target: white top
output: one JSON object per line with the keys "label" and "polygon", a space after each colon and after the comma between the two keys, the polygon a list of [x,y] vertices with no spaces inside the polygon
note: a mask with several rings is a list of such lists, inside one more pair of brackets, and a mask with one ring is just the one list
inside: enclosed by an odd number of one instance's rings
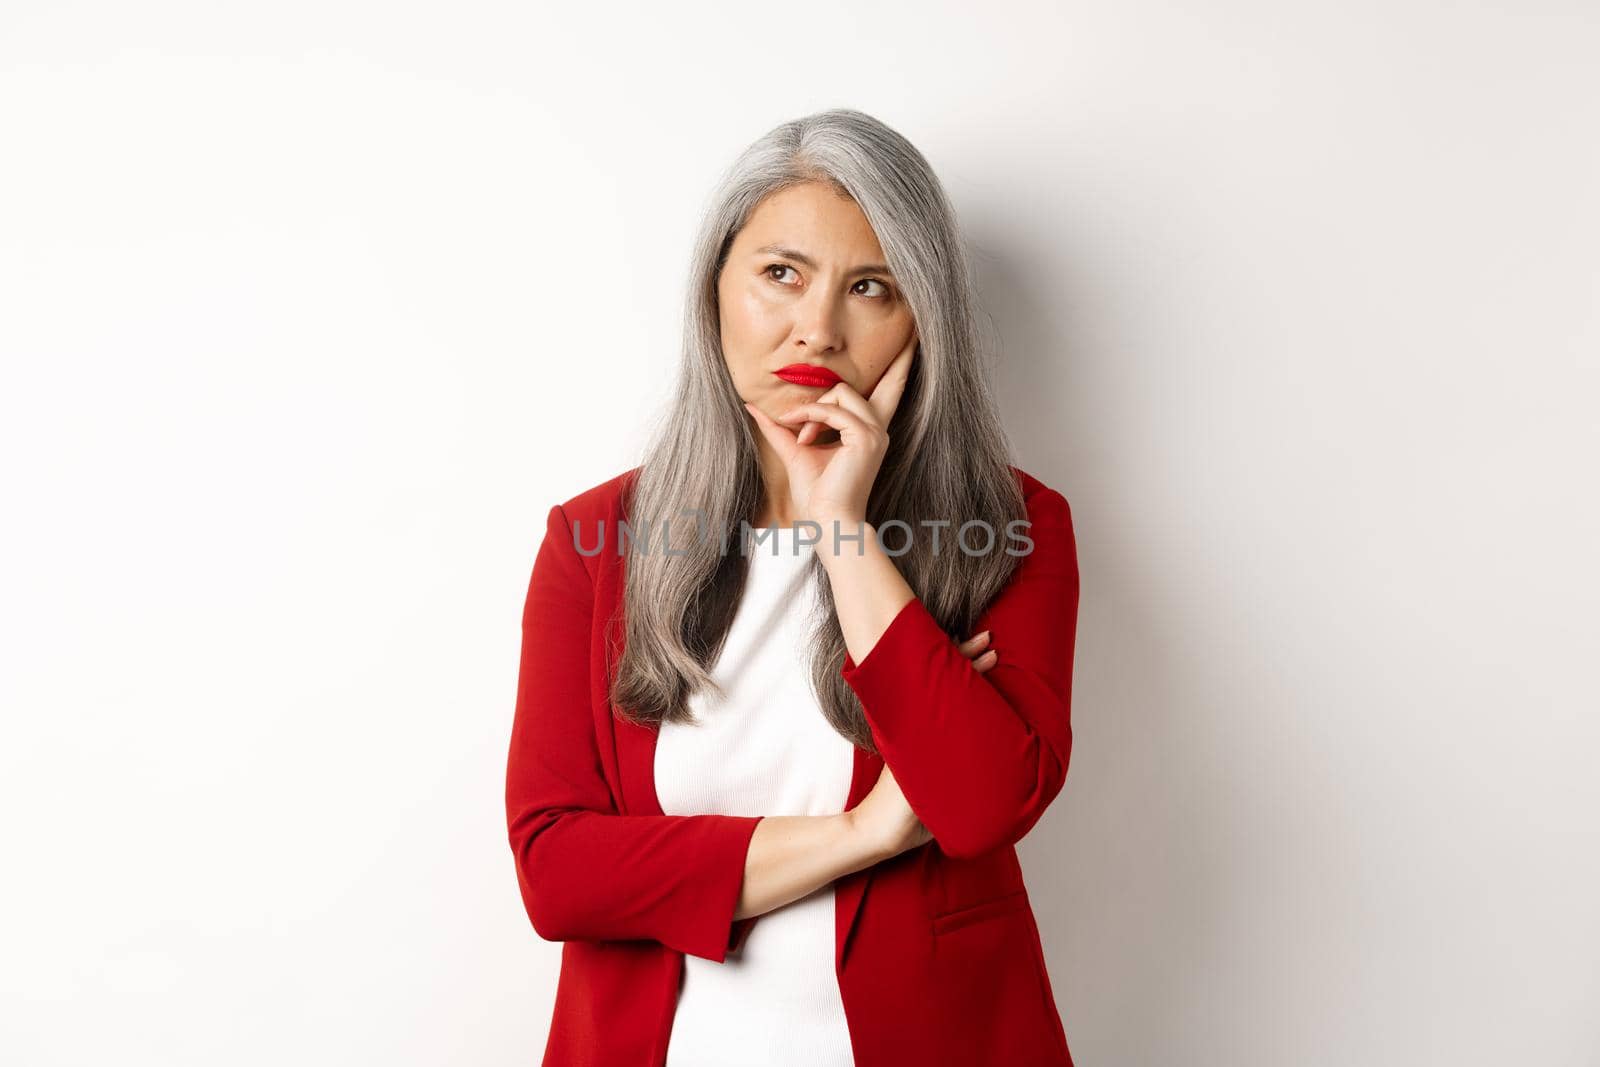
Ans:
{"label": "white top", "polygon": [[[697,724],[663,723],[657,741],[654,769],[657,794],[665,814],[713,813],[746,816],[837,814],[845,810],[854,764],[853,745],[830,726],[812,692],[804,652],[817,590],[808,570],[814,547],[799,544],[794,528],[773,528],[751,547],[747,583],[723,649],[710,674],[727,691],[726,701],[709,692],[693,694],[688,702]],[[758,916],[741,949],[719,963],[686,953],[684,977],[669,1041],[666,1067],[850,1067],[854,1061],[835,968],[835,906],[831,882],[807,896]]]}

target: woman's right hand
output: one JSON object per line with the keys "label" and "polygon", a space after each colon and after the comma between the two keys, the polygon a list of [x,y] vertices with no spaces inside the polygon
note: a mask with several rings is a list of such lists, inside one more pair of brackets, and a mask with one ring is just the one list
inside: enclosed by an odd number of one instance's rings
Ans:
{"label": "woman's right hand", "polygon": [[[849,812],[852,824],[872,845],[883,860],[928,842],[933,838],[911,809],[886,763],[873,789]],[[997,660],[997,653],[989,647],[990,631],[985,631],[956,646],[971,659],[975,670],[982,673],[993,667]]]}

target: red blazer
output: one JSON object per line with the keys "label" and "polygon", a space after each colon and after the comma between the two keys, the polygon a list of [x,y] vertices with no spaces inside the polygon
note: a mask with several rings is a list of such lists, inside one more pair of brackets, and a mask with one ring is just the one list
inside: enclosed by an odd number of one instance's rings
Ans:
{"label": "red blazer", "polygon": [[[918,1065],[1068,1067],[1072,1063],[1015,848],[1063,786],[1071,748],[1070,701],[1079,585],[1074,534],[1067,499],[1015,467],[1024,492],[1034,547],[973,631],[991,628],[999,662],[981,675],[916,597],[899,612],[862,663],[846,658],[841,674],[859,697],[882,759],[857,748],[847,806],[861,802],[886,762],[934,841],[836,880],[836,969],[857,1067]],[[633,468],[552,508],[526,593],[519,679],[506,786],[509,838],[526,913],[540,938],[565,943],[543,1067],[659,1067],[664,1064],[686,953],[721,963],[760,917],[734,920],[749,840],[760,818],[719,815],[664,816],[652,782],[656,731],[615,718],[608,697],[607,638],[620,653],[623,562],[616,552],[622,493],[641,468]],[[1016,543],[997,530],[996,551]]]}

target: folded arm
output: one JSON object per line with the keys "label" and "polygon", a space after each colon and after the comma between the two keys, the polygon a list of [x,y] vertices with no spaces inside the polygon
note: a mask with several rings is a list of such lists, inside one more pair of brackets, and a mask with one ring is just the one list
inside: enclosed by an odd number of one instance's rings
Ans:
{"label": "folded arm", "polygon": [[621,815],[601,769],[591,702],[589,658],[594,591],[560,506],[549,513],[546,535],[536,557],[524,609],[521,663],[506,782],[507,828],[525,908],[536,933],[549,941],[653,939],[679,951],[720,962],[742,941],[757,917],[883,858],[874,842],[856,828],[848,813],[830,816]]}
{"label": "folded arm", "polygon": [[[854,545],[844,548],[845,563],[827,559],[847,648],[871,642],[859,662],[848,652],[841,674],[860,700],[877,746],[912,809],[945,854],[967,859],[1018,841],[1030,830],[1063,786],[1071,749],[1071,684],[1079,593],[1076,551],[1069,504],[1059,492],[1043,488],[1030,498],[1028,535],[1035,544],[1000,594],[979,619],[975,631],[989,630],[998,661],[986,672],[979,672],[918,598],[901,601],[888,575],[881,564],[854,558]],[[864,551],[889,559],[869,536]]]}

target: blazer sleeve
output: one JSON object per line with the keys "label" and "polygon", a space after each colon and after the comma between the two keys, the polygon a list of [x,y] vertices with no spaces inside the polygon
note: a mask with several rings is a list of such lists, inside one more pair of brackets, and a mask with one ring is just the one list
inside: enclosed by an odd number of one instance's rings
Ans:
{"label": "blazer sleeve", "polygon": [[1069,504],[1059,492],[1044,487],[1030,497],[1028,535],[1035,545],[979,620],[974,633],[989,629],[998,660],[989,671],[979,673],[918,597],[910,599],[859,664],[847,653],[841,674],[859,698],[875,742],[910,805],[943,852],[954,858],[971,858],[1019,841],[1033,826],[1063,786],[1071,751],[1071,689],[1079,591],[1076,548]]}
{"label": "blazer sleeve", "polygon": [[545,537],[536,555],[524,606],[520,668],[506,779],[508,833],[524,905],[534,930],[546,941],[652,939],[684,953],[720,962],[749,925],[734,921],[750,839],[760,818],[714,815],[620,815],[602,771],[590,701],[591,634],[595,594],[562,506],[550,510]]}

